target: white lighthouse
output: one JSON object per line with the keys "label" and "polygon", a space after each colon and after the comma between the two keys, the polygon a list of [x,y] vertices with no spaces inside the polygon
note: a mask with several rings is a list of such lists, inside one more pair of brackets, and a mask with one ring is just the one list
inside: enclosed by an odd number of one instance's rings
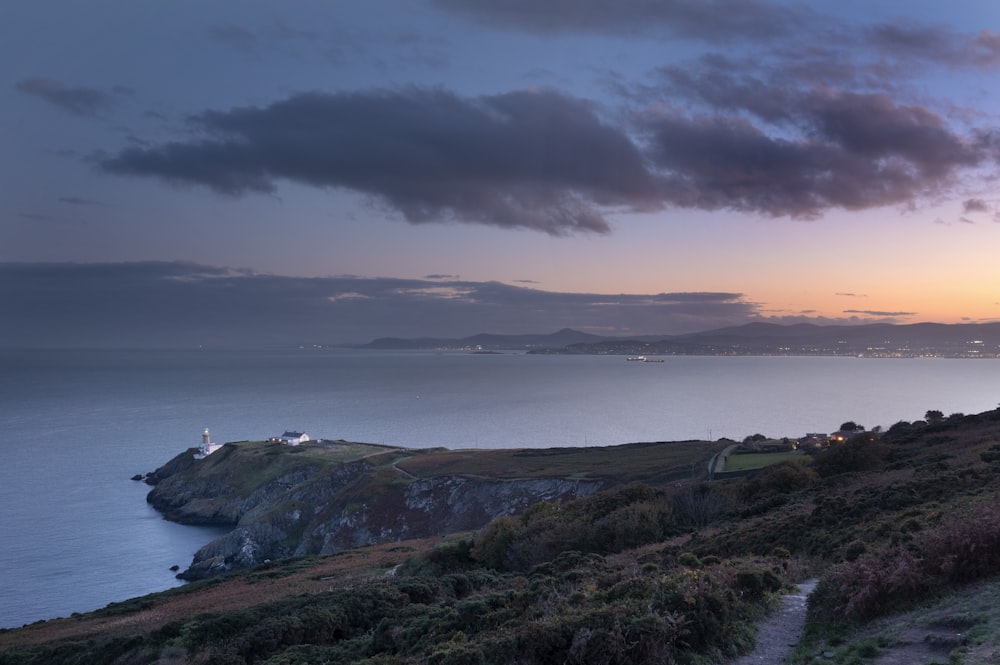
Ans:
{"label": "white lighthouse", "polygon": [[195,459],[202,459],[211,454],[222,447],[220,444],[212,443],[209,430],[206,426],[202,434],[202,442],[198,453],[194,455]]}

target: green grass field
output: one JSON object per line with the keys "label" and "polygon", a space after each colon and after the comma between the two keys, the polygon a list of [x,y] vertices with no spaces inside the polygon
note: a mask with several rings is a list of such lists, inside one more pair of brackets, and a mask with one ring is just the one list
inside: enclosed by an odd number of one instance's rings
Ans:
{"label": "green grass field", "polygon": [[736,455],[735,454],[729,455],[724,471],[728,472],[760,468],[788,460],[799,460],[804,459],[805,455],[802,451],[790,451],[792,452],[770,453],[756,453]]}

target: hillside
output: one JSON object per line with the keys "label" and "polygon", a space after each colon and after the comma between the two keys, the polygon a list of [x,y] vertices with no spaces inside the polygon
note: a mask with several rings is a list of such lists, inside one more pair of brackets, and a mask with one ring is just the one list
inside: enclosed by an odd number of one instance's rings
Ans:
{"label": "hillside", "polygon": [[706,473],[708,461],[723,445],[704,442],[653,443],[591,448],[488,450],[416,450],[338,441],[311,442],[291,448],[275,442],[232,442],[203,460],[195,460],[191,451],[185,451],[146,478],[154,486],[147,501],[167,518],[181,523],[232,526],[233,530],[200,548],[182,578],[196,579],[294,556],[326,555],[361,546],[476,529],[501,516],[519,513],[541,501],[562,501],[589,496],[597,491],[635,481],[660,483]]}
{"label": "hillside", "polygon": [[[646,471],[647,483],[620,483],[641,468],[638,459],[676,444],[651,444],[598,451],[604,461],[583,472],[574,459],[581,451],[496,451],[485,457],[496,481],[573,465],[586,477],[612,479],[615,485],[576,500],[538,501],[519,516],[501,516],[486,527],[456,534],[276,562],[118,604],[94,613],[0,632],[0,663],[452,663],[719,663],[751,648],[756,620],[772,606],[774,593],[810,575],[820,579],[809,606],[809,633],[794,662],[874,663],[931,661],[901,660],[916,634],[931,636],[934,662],[982,664],[999,648],[994,584],[1000,581],[1000,511],[994,503],[1000,484],[1000,411],[897,424],[878,436],[866,433],[800,462],[782,461],[746,478],[711,482]],[[482,471],[474,452],[429,451],[394,460],[419,482]],[[616,471],[612,457],[624,460],[629,472]],[[702,458],[690,451],[687,468]]]}

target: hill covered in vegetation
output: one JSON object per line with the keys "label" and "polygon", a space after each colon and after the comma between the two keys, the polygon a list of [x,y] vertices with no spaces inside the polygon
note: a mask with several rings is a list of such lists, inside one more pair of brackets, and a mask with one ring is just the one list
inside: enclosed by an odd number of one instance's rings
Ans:
{"label": "hill covered in vegetation", "polygon": [[[820,578],[810,602],[808,638],[795,662],[870,663],[894,647],[888,632],[871,633],[879,623],[972,589],[985,594],[1000,574],[1000,511],[995,504],[1000,482],[1000,410],[893,425],[881,434],[865,433],[801,459],[771,465],[748,477],[711,482],[691,475],[706,451],[689,456],[684,477],[645,470],[640,481],[615,474],[611,458],[588,473],[618,480],[577,500],[538,501],[519,514],[499,516],[481,529],[270,563],[107,607],[97,612],[0,632],[0,663],[266,663],[271,665],[317,663],[638,663],[720,664],[753,646],[755,622],[773,606],[775,595],[806,576]],[[941,662],[980,663],[1000,645],[992,627],[996,620],[986,602],[936,614],[933,620],[961,636],[937,644]],[[458,476],[477,466],[474,452],[432,451],[395,462],[415,479]],[[542,476],[578,452],[570,448],[518,456],[518,452],[490,451],[498,477]],[[860,645],[851,636],[877,635]]]}
{"label": "hill covered in vegetation", "polygon": [[145,478],[154,487],[147,500],[169,519],[184,523],[231,526],[233,530],[202,547],[182,577],[194,580],[291,556],[328,555],[356,547],[477,529],[498,517],[519,514],[541,501],[561,502],[589,496],[600,490],[633,482],[663,483],[707,473],[709,460],[726,442],[680,442],[580,448],[486,450],[407,449],[341,441],[319,441],[291,447],[277,442],[249,441],[229,444],[201,460],[187,450]]}

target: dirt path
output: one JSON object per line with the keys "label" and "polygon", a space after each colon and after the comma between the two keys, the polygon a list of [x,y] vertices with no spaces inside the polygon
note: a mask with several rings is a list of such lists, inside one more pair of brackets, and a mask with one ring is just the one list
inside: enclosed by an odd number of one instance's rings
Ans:
{"label": "dirt path", "polygon": [[813,579],[798,584],[798,592],[783,596],[778,609],[759,624],[756,647],[752,652],[730,663],[729,665],[780,665],[791,654],[801,637],[805,626],[807,597],[817,585],[817,580]]}

